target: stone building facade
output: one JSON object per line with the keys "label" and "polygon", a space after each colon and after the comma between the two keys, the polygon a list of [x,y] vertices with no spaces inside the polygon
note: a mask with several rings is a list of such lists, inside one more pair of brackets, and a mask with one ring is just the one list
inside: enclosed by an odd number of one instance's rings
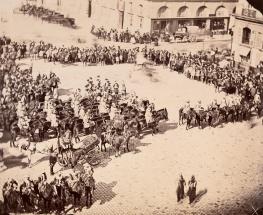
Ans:
{"label": "stone building facade", "polygon": [[246,68],[250,67],[257,67],[259,66],[263,67],[263,16],[260,12],[253,8],[245,1],[239,3],[235,12],[233,15],[235,18],[233,30],[234,34],[233,33],[232,50],[234,53],[234,61],[240,63],[240,65]]}
{"label": "stone building facade", "polygon": [[125,28],[144,31],[159,32],[163,31],[170,33],[174,33],[180,28],[186,26],[197,26],[200,28],[208,30],[228,30],[230,15],[235,9],[237,0],[187,0],[189,1],[181,0],[93,0],[94,4],[95,12],[93,15],[100,24],[106,27]]}

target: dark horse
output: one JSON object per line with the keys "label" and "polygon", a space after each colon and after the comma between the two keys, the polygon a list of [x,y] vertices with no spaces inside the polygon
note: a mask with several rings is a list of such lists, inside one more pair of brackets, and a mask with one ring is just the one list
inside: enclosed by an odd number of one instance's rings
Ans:
{"label": "dark horse", "polygon": [[[8,182],[6,182],[3,187],[2,192],[3,192],[4,204],[4,209],[6,213],[11,212],[17,213],[19,209],[20,208],[22,207],[22,203],[20,193],[15,188],[14,190],[13,184],[11,187]],[[15,183],[17,184],[16,181]]]}
{"label": "dark horse", "polygon": [[179,125],[180,125],[184,123],[184,119],[186,119],[187,118],[186,113],[183,112],[184,108],[180,108],[179,111]]}
{"label": "dark horse", "polygon": [[189,108],[191,109],[187,112],[186,117],[187,124],[186,125],[186,130],[188,130],[190,128],[192,120],[195,119],[196,119],[196,113],[194,109],[193,108]]}
{"label": "dark horse", "polygon": [[41,180],[38,185],[38,188],[40,199],[43,199],[44,207],[44,212],[49,212],[51,208],[51,202],[54,195],[54,190],[52,185],[42,180]]}
{"label": "dark horse", "polygon": [[76,211],[76,207],[77,203],[79,206],[81,198],[82,195],[85,191],[85,186],[84,182],[80,180],[80,179],[76,181],[72,181],[73,177],[71,175],[71,179],[70,182],[66,182],[65,184],[66,188],[73,197],[74,205],[74,211]]}

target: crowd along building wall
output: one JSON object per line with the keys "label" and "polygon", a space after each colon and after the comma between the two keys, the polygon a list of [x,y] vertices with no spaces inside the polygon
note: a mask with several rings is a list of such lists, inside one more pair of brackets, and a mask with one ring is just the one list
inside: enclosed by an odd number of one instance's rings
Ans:
{"label": "crowd along building wall", "polygon": [[239,3],[235,12],[233,15],[235,18],[233,29],[232,50],[234,53],[234,61],[239,63],[242,67],[249,68],[250,66],[255,68],[259,66],[263,68],[263,15],[258,11],[249,5],[245,0]]}
{"label": "crowd along building wall", "polygon": [[93,0],[98,13],[93,14],[96,18],[93,20],[99,20],[102,26],[120,28],[139,29],[143,31],[159,32],[164,31],[162,32],[172,33],[177,31],[180,27],[187,26],[196,26],[208,30],[228,30],[230,15],[235,9],[237,0],[187,0],[189,1],[181,0]]}
{"label": "crowd along building wall", "polygon": [[192,26],[196,26],[200,29],[209,30],[216,30],[227,31],[229,27],[229,23],[230,15],[235,8],[236,0],[190,0],[186,1],[182,0],[148,0],[152,3],[150,7],[152,16],[151,31],[156,31],[175,32],[182,27]]}
{"label": "crowd along building wall", "polygon": [[97,26],[103,26],[106,28],[130,29],[132,31],[140,30],[142,32],[163,32],[172,33],[176,32],[179,28],[187,26],[196,26],[201,29],[209,31],[213,30],[218,31],[228,31],[230,15],[234,11],[238,0],[156,0],[36,0],[38,5],[53,9],[73,18],[82,26],[90,26],[91,23]]}

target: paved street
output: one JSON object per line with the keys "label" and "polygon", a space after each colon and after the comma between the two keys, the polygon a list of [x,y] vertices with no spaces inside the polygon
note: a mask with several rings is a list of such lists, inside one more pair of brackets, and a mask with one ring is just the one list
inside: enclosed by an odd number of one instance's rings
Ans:
{"label": "paved street", "polygon": [[[43,63],[43,61],[38,61],[33,63],[34,73],[54,71],[61,77],[61,89],[68,92],[77,87],[83,88],[87,78],[91,76],[95,77],[99,74],[110,79],[126,80],[127,89],[136,91],[139,96],[146,96],[156,102],[158,108],[162,108],[164,103],[168,109],[170,121],[160,124],[161,134],[154,136],[145,136],[137,146],[135,153],[124,154],[119,158],[107,159],[104,166],[96,168],[94,176],[97,183],[97,188],[95,193],[96,199],[94,205],[88,210],[84,209],[79,214],[217,214],[237,214],[236,210],[241,214],[246,214],[251,210],[251,205],[260,206],[262,194],[262,152],[263,142],[262,125],[256,120],[257,125],[251,129],[249,122],[230,124],[215,128],[207,128],[200,130],[196,128],[186,131],[184,126],[178,126],[178,109],[186,98],[195,101],[200,98],[205,105],[213,98],[220,99],[222,95],[215,93],[212,87],[187,79],[183,75],[179,75],[161,67],[153,68],[151,79],[148,73],[139,69],[135,70],[132,65],[109,66],[101,67],[63,66]],[[26,173],[34,177],[44,171],[48,171],[48,164],[47,157],[37,153],[33,159],[37,164],[30,169],[25,166],[26,159],[16,151],[9,153],[19,157],[8,157],[6,162],[8,169],[1,173],[1,186],[9,175],[16,173],[17,177],[22,179]],[[200,196],[198,202],[190,206],[186,198],[181,204],[176,202],[176,192],[177,179],[181,172],[188,181],[193,173],[198,181],[197,192]],[[42,148],[46,143],[42,143],[37,147]],[[54,171],[60,171],[58,165]],[[254,195],[258,195],[258,199],[253,199]]]}
{"label": "paved street", "polygon": [[[146,135],[135,145],[135,151],[124,153],[118,158],[105,156],[101,165],[95,168],[94,177],[96,181],[96,186],[94,204],[88,209],[84,208],[75,214],[92,215],[146,215],[151,214],[186,215],[190,214],[207,215],[237,215],[253,214],[253,208],[263,207],[263,163],[263,143],[262,120],[253,118],[249,121],[224,124],[215,128],[206,127],[202,130],[194,128],[187,131],[184,125],[178,126],[178,110],[189,100],[195,105],[200,99],[204,108],[215,99],[221,101],[225,93],[216,93],[214,87],[187,78],[161,66],[149,66],[145,69],[129,64],[125,64],[109,66],[89,66],[85,67],[81,64],[64,65],[60,64],[47,63],[42,60],[31,61],[27,59],[19,62],[21,67],[33,65],[33,75],[55,72],[61,80],[60,95],[71,95],[78,87],[84,92],[84,87],[89,77],[95,79],[99,74],[102,79],[107,78],[112,81],[124,81],[129,92],[134,91],[141,98],[147,98],[155,103],[156,109],[167,108],[170,119],[166,122],[161,122],[159,126],[160,133],[154,136]],[[8,0],[9,4],[2,2],[0,10],[6,20],[5,22],[0,22],[0,34],[4,34],[17,41],[30,40],[50,42],[60,46],[67,46],[76,45],[82,47],[89,47],[97,43],[132,48],[134,44],[116,43],[98,40],[80,23],[79,28],[75,30],[66,28],[55,24],[43,23],[39,20],[20,14],[13,14],[13,10],[22,3],[18,0]],[[42,172],[47,172],[49,181],[52,177],[49,174],[48,154],[44,150],[56,140],[50,139],[38,144],[37,148],[38,152],[32,158],[33,165],[31,169],[27,167],[27,155],[16,149],[10,148],[8,141],[10,137],[5,133],[1,141],[1,146],[4,150],[6,170],[0,172],[0,188],[10,176],[21,182],[27,174],[36,179]],[[156,48],[172,51],[182,51],[193,52],[213,48],[229,48],[231,45],[229,40],[213,40],[202,43],[163,43]],[[179,174],[183,174],[187,182],[194,174],[197,181],[197,197],[194,204],[188,205],[188,197],[177,204],[176,190]],[[72,170],[63,170],[57,164],[54,169],[57,177],[58,172],[68,173]],[[68,207],[67,214],[74,214],[72,208]],[[81,39],[84,43],[79,43],[77,39]],[[24,142],[24,138],[17,141]],[[92,24],[84,22],[87,26]],[[0,200],[3,201],[2,194]]]}

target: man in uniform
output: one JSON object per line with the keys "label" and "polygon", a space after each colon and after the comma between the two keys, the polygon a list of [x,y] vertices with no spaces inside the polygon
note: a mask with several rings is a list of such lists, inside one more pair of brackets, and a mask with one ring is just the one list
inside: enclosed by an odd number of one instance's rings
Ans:
{"label": "man in uniform", "polygon": [[57,161],[57,155],[58,145],[56,148],[53,144],[49,149],[49,161],[50,171],[50,175],[54,175],[54,167]]}
{"label": "man in uniform", "polygon": [[123,82],[121,87],[121,91],[123,96],[126,96],[127,92],[126,91],[126,87],[124,82]]}
{"label": "man in uniform", "polygon": [[94,170],[93,169],[88,163],[84,164],[84,173],[82,173],[81,178],[82,180],[85,184],[86,203],[86,206],[89,207],[91,206],[93,202],[93,198],[95,187],[95,181],[93,177]]}
{"label": "man in uniform", "polygon": [[113,86],[114,92],[117,96],[119,92],[119,84],[115,81]]}

